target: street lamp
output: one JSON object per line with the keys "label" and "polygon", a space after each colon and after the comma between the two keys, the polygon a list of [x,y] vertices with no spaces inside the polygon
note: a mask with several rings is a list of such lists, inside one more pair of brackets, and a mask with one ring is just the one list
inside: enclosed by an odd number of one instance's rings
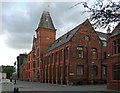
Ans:
{"label": "street lamp", "polygon": [[92,62],[91,67],[92,65],[91,70],[92,70],[91,75],[91,84],[93,84],[94,74],[94,70],[93,66],[94,62]]}

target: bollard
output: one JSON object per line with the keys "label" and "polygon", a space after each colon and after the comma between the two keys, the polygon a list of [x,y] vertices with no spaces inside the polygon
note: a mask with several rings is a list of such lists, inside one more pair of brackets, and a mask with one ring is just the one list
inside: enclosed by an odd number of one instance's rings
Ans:
{"label": "bollard", "polygon": [[14,88],[14,92],[12,93],[19,93],[19,89],[18,88]]}

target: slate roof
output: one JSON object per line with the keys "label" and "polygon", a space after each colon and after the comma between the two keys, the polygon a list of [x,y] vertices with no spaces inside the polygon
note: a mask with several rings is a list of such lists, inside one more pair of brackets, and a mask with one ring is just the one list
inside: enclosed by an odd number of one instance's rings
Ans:
{"label": "slate roof", "polygon": [[[82,25],[83,24],[85,23],[83,23],[79,25],[73,29],[62,36],[53,42],[43,54],[45,54],[58,47],[70,41],[71,39],[74,35],[80,28]],[[103,46],[107,46],[107,34],[105,33],[95,31],[102,42],[103,44]]]}
{"label": "slate roof", "polygon": [[38,27],[50,29],[55,30],[55,28],[53,24],[52,19],[48,11],[43,11],[40,21],[40,22]]}
{"label": "slate roof", "polygon": [[70,40],[79,29],[81,26],[82,25],[79,25],[73,29],[59,38],[53,42],[50,46],[51,47],[47,47],[49,48],[44,52],[44,54],[62,45],[70,41]]}
{"label": "slate roof", "polygon": [[112,34],[109,38],[111,38],[115,36],[120,35],[120,22],[114,30]]}

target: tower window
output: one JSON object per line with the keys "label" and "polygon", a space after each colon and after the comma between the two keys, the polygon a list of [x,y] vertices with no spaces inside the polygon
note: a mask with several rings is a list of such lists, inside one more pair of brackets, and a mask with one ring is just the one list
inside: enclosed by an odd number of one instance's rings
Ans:
{"label": "tower window", "polygon": [[56,53],[56,62],[58,62],[58,50]]}

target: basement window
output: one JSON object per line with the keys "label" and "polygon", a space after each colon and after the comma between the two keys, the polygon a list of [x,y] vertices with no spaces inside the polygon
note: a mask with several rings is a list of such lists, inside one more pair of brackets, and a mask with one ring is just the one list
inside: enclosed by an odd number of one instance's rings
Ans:
{"label": "basement window", "polygon": [[77,75],[84,75],[84,66],[82,65],[77,65]]}

